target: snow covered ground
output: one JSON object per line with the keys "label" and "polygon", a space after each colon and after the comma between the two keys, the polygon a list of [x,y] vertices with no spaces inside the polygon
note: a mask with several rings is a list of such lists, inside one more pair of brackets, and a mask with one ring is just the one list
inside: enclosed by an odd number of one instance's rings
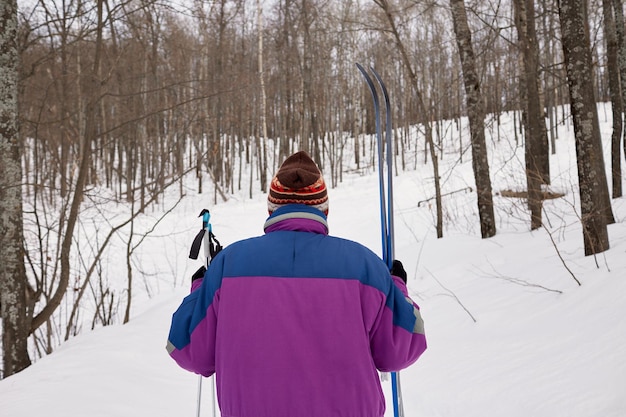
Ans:
{"label": "snow covered ground", "polygon": [[[481,240],[474,192],[457,192],[444,198],[445,226],[443,239],[435,238],[434,207],[421,201],[433,196],[431,167],[423,165],[422,149],[406,151],[407,161],[417,167],[395,178],[396,258],[403,261],[409,274],[409,290],[422,309],[430,348],[414,366],[400,373],[406,417],[559,417],[625,417],[626,413],[626,198],[612,200],[617,223],[608,227],[612,249],[595,257],[584,257],[578,214],[577,180],[572,128],[561,127],[556,154],[551,156],[553,190],[565,192],[565,198],[545,202],[545,229],[529,232],[529,216],[522,201],[495,195],[498,234],[493,238]],[[187,292],[189,276],[201,263],[187,259],[190,242],[201,225],[196,216],[203,207],[211,207],[213,230],[223,244],[261,233],[266,213],[263,193],[250,200],[239,194],[226,203],[211,206],[212,196],[190,193],[137,250],[135,262],[151,276],[136,281],[137,298],[130,323],[83,332],[23,372],[0,381],[0,417],[141,417],[195,416],[199,378],[180,369],[166,356],[165,345],[171,315]],[[330,234],[356,240],[379,252],[377,177],[374,172],[345,174],[343,183],[330,191]],[[523,188],[523,148],[516,147],[506,119],[499,138],[490,139],[490,162],[494,191]],[[444,193],[474,186],[468,151],[460,164],[452,149],[441,160]],[[211,416],[211,380],[203,380],[202,416]],[[125,259],[112,254],[107,258],[112,267]],[[601,119],[606,138],[610,138],[610,123]],[[388,394],[391,383],[383,383]],[[392,416],[391,403],[386,414]]]}

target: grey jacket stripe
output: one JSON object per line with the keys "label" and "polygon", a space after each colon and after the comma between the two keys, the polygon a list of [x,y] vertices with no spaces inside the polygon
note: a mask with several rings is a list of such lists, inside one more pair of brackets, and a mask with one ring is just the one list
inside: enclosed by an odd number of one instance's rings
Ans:
{"label": "grey jacket stripe", "polygon": [[291,218],[304,218],[308,219],[315,220],[321,223],[328,229],[328,225],[324,218],[318,215],[312,213],[302,212],[295,213],[286,213],[269,219],[265,222],[264,227],[265,228],[280,221]]}
{"label": "grey jacket stripe", "polygon": [[[424,325],[424,323],[419,309],[414,306],[413,307],[413,312],[416,319],[415,324],[413,329],[413,333],[418,334],[425,334]],[[409,298],[406,298],[407,301],[413,305],[413,301]]]}

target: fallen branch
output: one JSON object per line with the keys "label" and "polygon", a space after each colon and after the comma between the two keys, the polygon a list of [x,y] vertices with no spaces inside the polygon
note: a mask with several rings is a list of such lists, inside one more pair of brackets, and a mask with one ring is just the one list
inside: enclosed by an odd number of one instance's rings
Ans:
{"label": "fallen branch", "polygon": [[[441,197],[447,196],[450,195],[461,192],[471,192],[473,191],[472,187],[466,187],[461,189],[449,192],[441,195]],[[432,197],[427,199],[418,202],[417,206],[420,207],[422,203],[426,203],[436,198],[437,197]]]}

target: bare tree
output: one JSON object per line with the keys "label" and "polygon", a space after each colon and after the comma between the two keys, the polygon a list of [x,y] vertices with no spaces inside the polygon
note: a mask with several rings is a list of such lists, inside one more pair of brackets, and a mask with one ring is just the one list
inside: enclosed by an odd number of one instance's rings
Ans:
{"label": "bare tree", "polygon": [[[333,187],[342,179],[341,155],[348,138],[354,138],[354,163],[359,172],[374,165],[373,136],[372,117],[363,117],[364,90],[352,63],[369,57],[387,82],[398,127],[394,133],[398,170],[415,169],[420,160],[433,163],[437,236],[443,236],[442,190],[453,171],[438,174],[450,139],[459,150],[456,163],[462,163],[469,148],[482,172],[477,184],[489,181],[484,140],[491,127],[484,113],[494,113],[499,127],[499,113],[513,111],[517,128],[521,109],[541,120],[543,105],[521,105],[517,72],[531,88],[541,73],[545,88],[537,87],[536,97],[545,92],[555,139],[558,123],[572,120],[563,109],[566,87],[552,0],[538,0],[537,27],[538,66],[521,66],[512,21],[512,2],[471,2],[452,0],[446,3],[391,0],[330,2],[326,0],[278,0],[271,7],[258,0],[255,8],[265,7],[263,16],[255,14],[254,2],[242,0],[189,1],[189,12],[183,17],[165,3],[152,0],[136,0],[132,2],[39,0],[34,3],[39,12],[17,15],[28,35],[20,47],[20,130],[23,167],[27,272],[33,288],[26,286],[27,314],[40,313],[33,324],[41,324],[34,336],[36,349],[51,351],[60,328],[73,335],[82,324],[79,288],[92,289],[99,306],[97,323],[114,321],[111,301],[120,302],[119,292],[107,287],[107,264],[93,261],[106,241],[90,241],[89,251],[70,240],[81,236],[81,225],[87,224],[87,199],[101,196],[88,192],[91,186],[108,193],[119,203],[143,209],[175,177],[179,183],[181,196],[186,190],[182,177],[193,166],[198,174],[198,192],[215,191],[215,199],[242,187],[243,172],[250,174],[250,195],[264,186],[263,172],[298,147],[309,149],[320,164],[329,171]],[[481,234],[494,233],[492,199],[483,200],[485,185],[479,187]],[[605,62],[597,1],[590,12],[596,62]],[[603,65],[596,65],[594,82],[587,81],[593,95],[606,99],[608,77]],[[452,31],[452,20],[442,10],[450,4],[455,10],[468,4],[463,28]],[[622,0],[612,0],[620,52],[624,50]],[[470,116],[471,147],[462,140],[464,115]],[[518,0],[519,8],[524,7],[528,24],[532,23],[531,0]],[[539,202],[540,180],[527,188],[535,193],[530,199]],[[597,200],[610,209],[610,198],[603,193]],[[463,51],[456,49],[454,35],[461,35]],[[533,43],[529,25],[522,42]],[[541,205],[536,204],[533,218],[540,221]],[[128,294],[137,277],[129,273]],[[64,311],[68,305],[77,309],[68,316]],[[93,283],[85,281],[93,266]],[[497,129],[493,138],[506,140]],[[620,64],[623,80],[626,66]],[[525,127],[529,139],[532,128]]]}
{"label": "bare tree", "polygon": [[84,134],[81,139],[80,148],[80,158],[76,182],[62,240],[60,257],[61,265],[59,283],[55,292],[41,311],[33,318],[30,328],[30,332],[34,331],[49,319],[62,301],[69,283],[70,273],[70,259],[75,227],[77,223],[90,169],[91,153],[91,147],[97,135],[97,130],[95,117],[98,112],[98,105],[101,95],[102,81],[100,75],[100,61],[102,50],[103,13],[103,0],[98,0],[97,7],[97,30],[92,71],[87,77],[87,82],[90,87],[84,110],[85,118]]}
{"label": "bare tree", "polygon": [[302,54],[301,61],[302,83],[302,114],[308,116],[303,117],[303,125],[306,129],[302,133],[303,149],[308,150],[318,165],[321,165],[321,157],[319,141],[320,137],[320,124],[318,110],[318,98],[316,93],[315,76],[314,66],[315,62],[314,28],[318,12],[317,5],[314,0],[301,0],[300,9],[300,27],[303,32],[302,37]]}
{"label": "bare tree", "polygon": [[592,77],[592,61],[588,35],[585,29],[584,0],[559,0],[559,14],[562,37],[562,43],[565,60],[575,134],[582,224],[585,255],[592,255],[609,249],[609,242],[607,230],[608,214],[613,218],[609,199],[607,204],[608,189],[603,161],[601,138]]}
{"label": "bare tree", "polygon": [[553,11],[552,0],[540,0],[540,26],[541,34],[536,37],[543,42],[539,56],[540,60],[540,68],[542,68],[543,82],[544,107],[548,117],[551,154],[556,154],[556,140],[558,136],[557,124],[559,91],[562,87],[560,82],[561,76],[559,75],[562,70],[559,64],[561,59],[557,57],[557,50],[560,49],[559,43],[560,41],[556,35],[557,20],[558,16]]}
{"label": "bare tree", "polygon": [[260,101],[261,107],[260,112],[260,120],[261,128],[260,135],[261,141],[259,149],[260,157],[259,170],[260,168],[260,185],[262,191],[266,191],[268,187],[267,180],[267,125],[266,116],[267,112],[265,78],[264,74],[263,55],[264,50],[263,45],[263,30],[264,26],[263,21],[263,9],[260,0],[257,0],[257,8],[258,18],[257,22],[258,28],[258,72],[260,92]]}
{"label": "bare tree", "polygon": [[[625,25],[623,7],[623,0],[612,0],[613,6],[618,54],[618,64],[621,84],[626,83],[626,41],[624,25]],[[626,136],[624,133],[625,130],[623,126],[622,131],[622,143],[624,155],[626,159]],[[626,103],[626,89],[622,84],[621,86],[622,108]]]}
{"label": "bare tree", "polygon": [[394,16],[390,5],[387,0],[373,0],[383,11],[389,25],[390,31],[399,50],[413,88],[415,92],[415,96],[419,115],[419,119],[424,125],[426,141],[430,151],[431,161],[433,165],[435,190],[436,208],[437,213],[436,222],[437,238],[443,237],[443,213],[441,195],[441,190],[437,156],[433,139],[432,127],[430,123],[430,113],[425,104],[419,85],[417,74],[413,68],[412,61],[396,27]]}
{"label": "bare tree", "polygon": [[520,82],[524,106],[525,148],[525,155],[528,201],[528,205],[531,212],[531,231],[542,226],[542,201],[541,184],[550,184],[548,141],[544,118],[544,112],[539,93],[539,62],[538,47],[535,27],[534,0],[515,0],[515,21],[518,32],[519,46],[522,52],[523,70]]}
{"label": "bare tree", "polygon": [[467,110],[470,124],[472,155],[472,164],[476,185],[478,200],[478,206],[482,238],[488,238],[494,236],[496,231],[492,192],[485,136],[483,101],[481,93],[479,78],[477,74],[470,30],[468,23],[464,0],[450,0],[455,34],[462,67],[466,94]]}
{"label": "bare tree", "polygon": [[602,0],[604,22],[603,26],[607,53],[607,68],[609,75],[609,90],[611,101],[612,110],[613,128],[611,140],[611,163],[612,185],[612,198],[618,198],[622,196],[621,152],[621,141],[623,134],[623,122],[622,118],[623,110],[623,106],[620,81],[620,72],[618,56],[619,47],[615,21],[613,10],[613,5],[611,0]]}
{"label": "bare tree", "polygon": [[3,373],[5,377],[14,374],[31,365],[27,349],[28,325],[26,292],[28,287],[24,262],[23,230],[21,146],[18,134],[18,88],[17,9],[17,2],[13,0],[0,1],[0,265],[0,318],[2,318],[2,339]]}

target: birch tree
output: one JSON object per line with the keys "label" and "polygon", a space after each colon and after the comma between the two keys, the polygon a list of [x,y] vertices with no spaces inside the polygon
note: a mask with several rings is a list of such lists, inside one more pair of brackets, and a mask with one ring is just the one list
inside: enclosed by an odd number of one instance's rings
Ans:
{"label": "birch tree", "polygon": [[258,50],[258,72],[260,91],[260,102],[261,106],[260,113],[260,132],[261,142],[259,152],[259,164],[261,188],[262,192],[268,190],[267,177],[267,152],[266,148],[267,136],[267,125],[266,116],[267,112],[266,99],[266,93],[264,72],[263,59],[263,8],[260,0],[257,1]]}

